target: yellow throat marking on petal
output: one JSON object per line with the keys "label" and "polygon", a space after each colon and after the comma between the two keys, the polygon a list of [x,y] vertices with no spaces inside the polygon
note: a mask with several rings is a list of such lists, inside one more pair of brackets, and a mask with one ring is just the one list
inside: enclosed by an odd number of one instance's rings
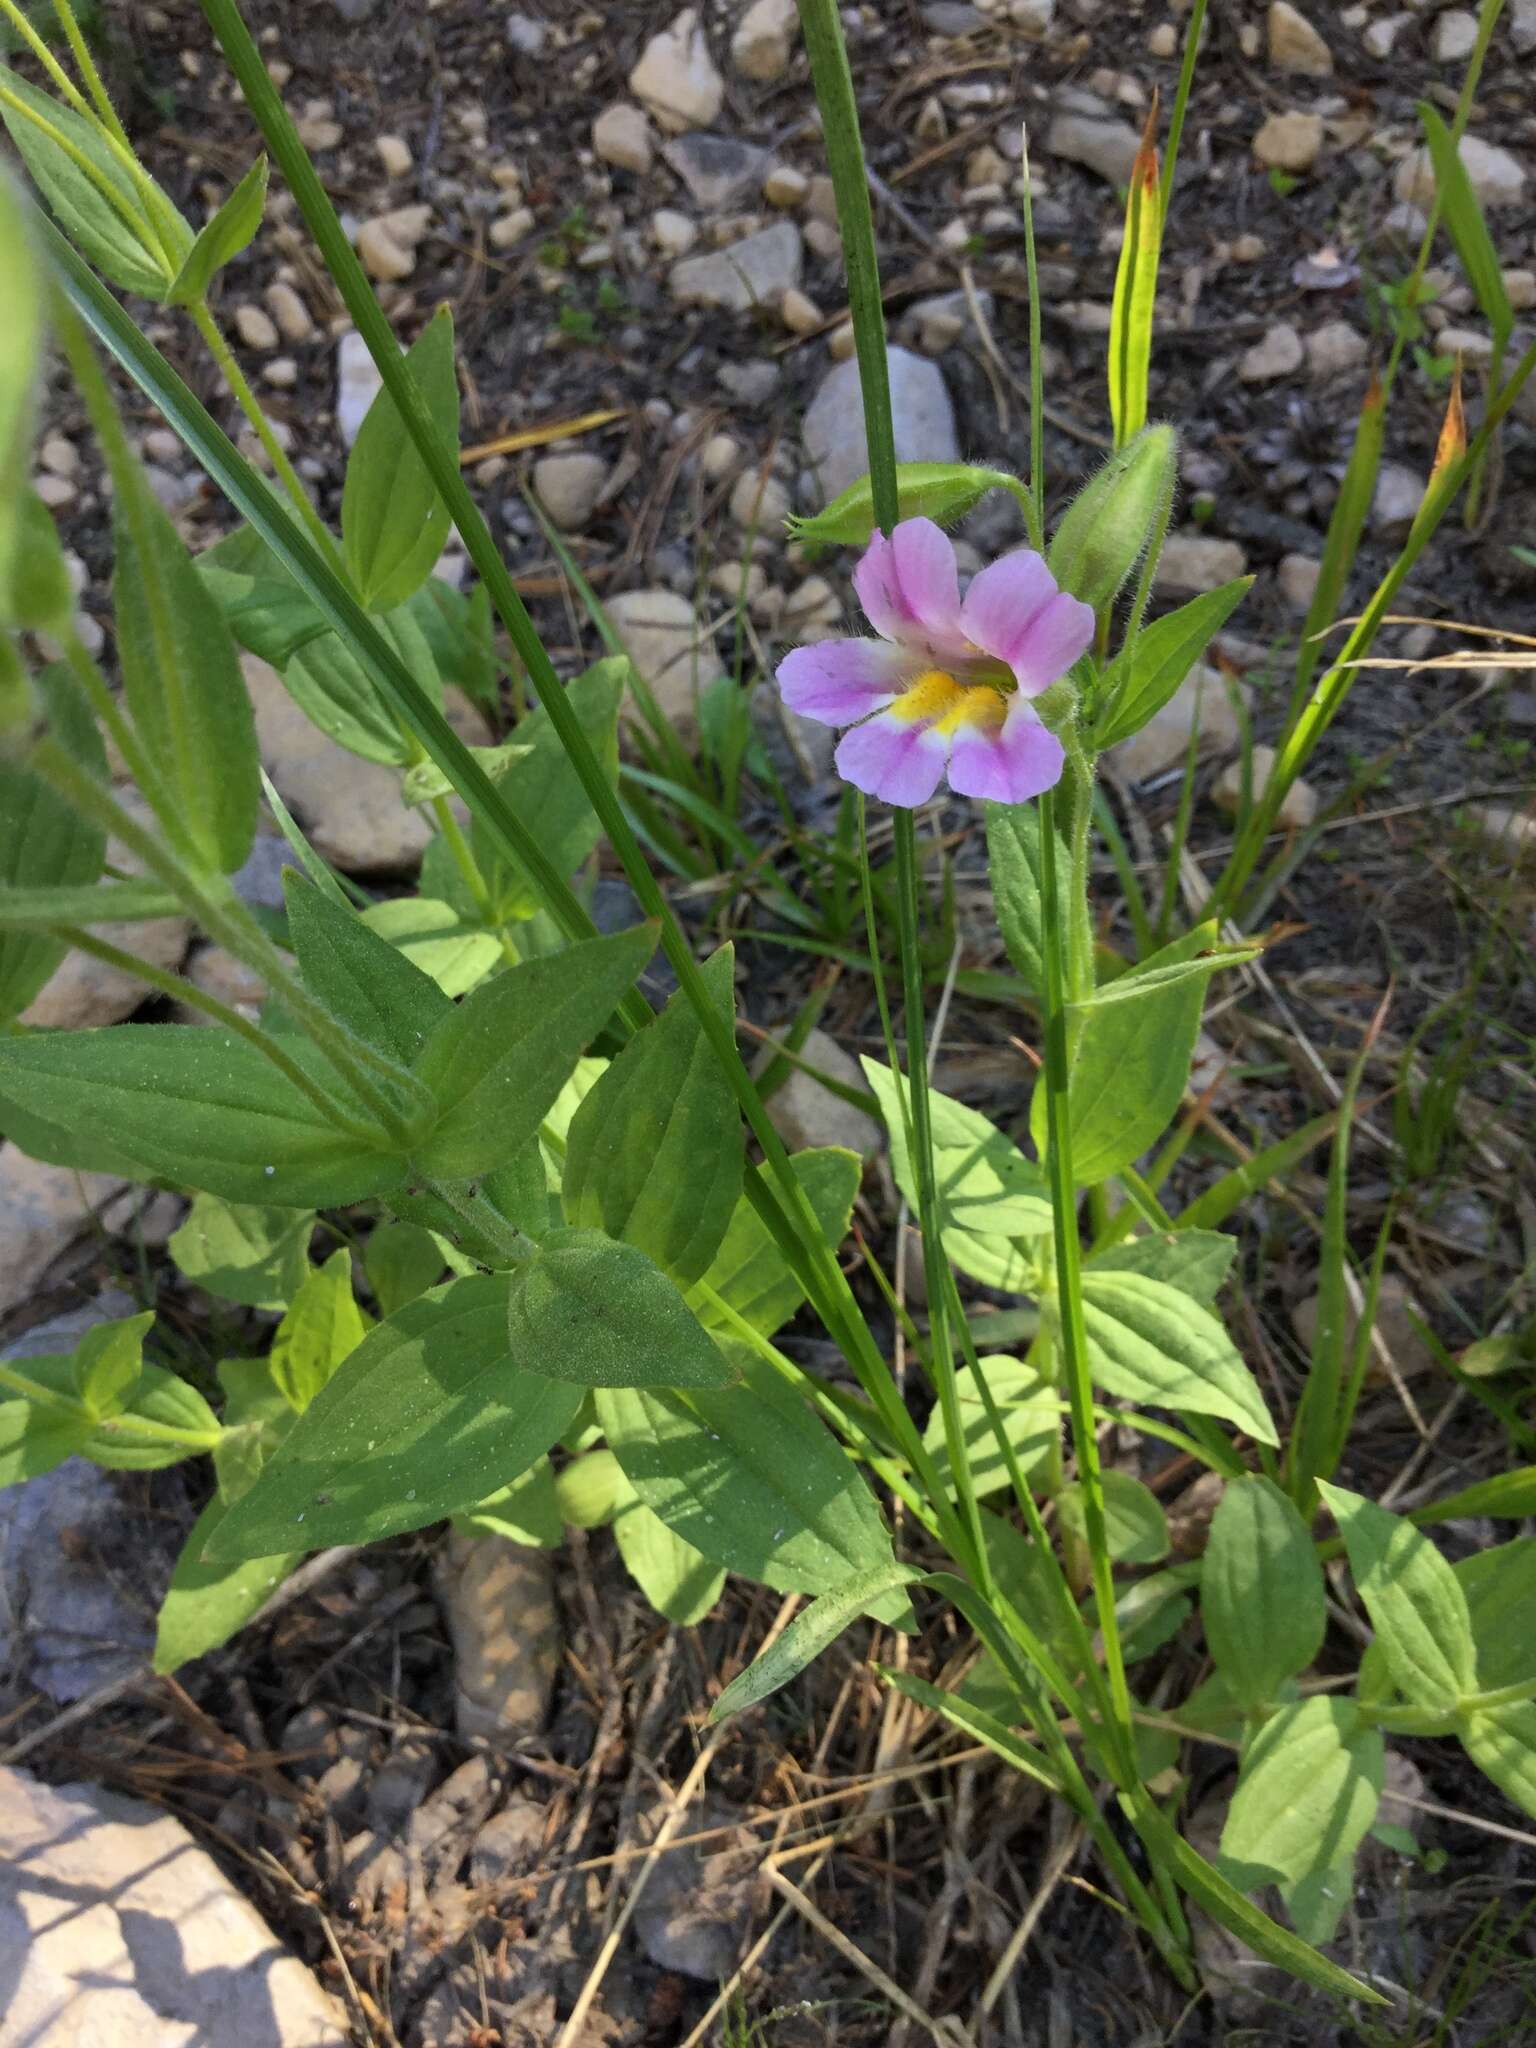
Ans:
{"label": "yellow throat marking on petal", "polygon": [[888,708],[888,715],[905,722],[932,724],[939,732],[952,736],[961,726],[974,725],[991,732],[1001,726],[1007,706],[1002,695],[988,684],[964,685],[946,671],[935,669],[921,673]]}

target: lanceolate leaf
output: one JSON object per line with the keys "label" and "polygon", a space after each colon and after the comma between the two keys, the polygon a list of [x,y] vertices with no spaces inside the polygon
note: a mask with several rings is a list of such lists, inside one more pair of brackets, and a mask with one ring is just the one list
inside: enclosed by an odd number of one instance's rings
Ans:
{"label": "lanceolate leaf", "polygon": [[198,234],[170,290],[168,302],[180,306],[193,305],[204,298],[214,275],[251,242],[262,222],[268,182],[268,159],[261,155]]}
{"label": "lanceolate leaf", "polygon": [[[687,1000],[678,992],[656,1022],[630,1040],[583,1102],[571,1123],[563,1182],[564,1209],[572,1224],[592,1226],[641,1249],[682,1287],[704,1275],[724,1235],[741,1192],[744,1151],[741,1117],[731,1088]],[[711,998],[734,1030],[733,948],[725,946],[702,970]]]}
{"label": "lanceolate leaf", "polygon": [[1468,1715],[1460,1731],[1464,1747],[1474,1763],[1525,1813],[1536,1816],[1536,1701],[1528,1700]]}
{"label": "lanceolate leaf", "polygon": [[1284,1681],[1303,1672],[1318,1654],[1327,1628],[1324,1580],[1309,1531],[1289,1498],[1266,1477],[1254,1476],[1229,1481],[1212,1522],[1201,1581],[1201,1612],[1209,1651],[1233,1695],[1249,1707],[1274,1702]]}
{"label": "lanceolate leaf", "polygon": [[1134,1272],[1170,1284],[1208,1308],[1213,1304],[1225,1280],[1237,1248],[1236,1239],[1216,1231],[1192,1229],[1133,1238],[1092,1254],[1088,1263],[1093,1272]]}
{"label": "lanceolate leaf", "polygon": [[1497,253],[1485,223],[1470,177],[1441,114],[1430,104],[1421,101],[1417,107],[1431,156],[1444,225],[1449,230],[1481,310],[1493,330],[1495,352],[1501,352],[1514,326],[1514,316]]}
{"label": "lanceolate leaf", "polygon": [[787,1684],[835,1640],[870,1605],[922,1576],[916,1569],[890,1562],[853,1577],[837,1590],[823,1595],[793,1619],[781,1636],[723,1691],[711,1709],[709,1719],[714,1724],[755,1704]]}
{"label": "lanceolate leaf", "polygon": [[[1090,1269],[1081,1276],[1090,1373],[1096,1383],[1126,1400],[1223,1417],[1265,1443],[1277,1444],[1275,1429],[1256,1384],[1220,1321],[1179,1289],[1138,1273],[1096,1272]],[[1044,1305],[1054,1318],[1054,1300],[1048,1297]]]}
{"label": "lanceolate leaf", "polygon": [[[805,1296],[786,1259],[746,1194],[737,1201],[724,1237],[702,1282],[758,1333],[769,1336],[793,1315]],[[793,1154],[790,1164],[805,1191],[827,1246],[836,1249],[846,1235],[863,1165],[855,1152],[826,1146]],[[701,1291],[695,1307],[704,1326],[731,1334],[733,1323]],[[753,1166],[748,1172],[762,1179],[762,1168]]]}
{"label": "lanceolate leaf", "polygon": [[1381,1732],[1364,1724],[1354,1700],[1317,1696],[1281,1707],[1263,1726],[1246,1755],[1222,1837],[1222,1859],[1240,1868],[1231,1872],[1250,1891],[1266,1881],[1299,1882],[1350,1857],[1375,1819],[1382,1786],[1384,1756]]}
{"label": "lanceolate leaf", "polygon": [[204,1561],[205,1546],[227,1511],[217,1496],[203,1511],[189,1533],[175,1567],[158,1616],[152,1667],[157,1673],[167,1673],[223,1644],[260,1610],[304,1554],[302,1548],[269,1558],[257,1558],[234,1564],[211,1564]]}
{"label": "lanceolate leaf", "polygon": [[284,890],[290,937],[305,985],[330,1014],[368,1044],[408,1068],[416,1061],[427,1039],[453,1006],[434,981],[353,913],[338,906],[291,870],[284,870]]}
{"label": "lanceolate leaf", "polygon": [[[985,806],[989,870],[999,927],[1012,963],[1031,990],[1042,994],[1045,988],[1043,901],[1039,809],[1035,804],[1003,805],[989,803]],[[1065,873],[1068,867],[1067,854],[1058,837],[1058,871]],[[1086,940],[1086,910],[1081,915]]]}
{"label": "lanceolate leaf", "polygon": [[673,1284],[638,1246],[618,1243],[596,1231],[565,1229],[550,1232],[532,1258],[512,1271],[508,1296],[508,1323],[511,1357],[525,1370],[585,1386],[720,1387],[732,1377],[729,1365]]}
{"label": "lanceolate leaf", "polygon": [[1097,697],[1103,708],[1094,730],[1094,747],[1100,751],[1140,731],[1173,697],[1209,644],[1250,588],[1254,579],[1247,575],[1200,595],[1142,630],[1128,648],[1103,672]]}
{"label": "lanceolate leaf", "polygon": [[[365,666],[338,632],[324,631],[305,638],[281,668],[284,684],[310,720],[338,744],[362,758],[402,768],[412,759],[412,746]],[[378,621],[379,629],[436,709],[441,703],[441,681],[429,645],[408,608],[398,608]]]}
{"label": "lanceolate leaf", "polygon": [[181,1274],[207,1292],[224,1299],[268,1310],[286,1308],[309,1272],[308,1249],[316,1218],[302,1209],[235,1204],[201,1193],[194,1198],[188,1218],[169,1239],[169,1251]]}
{"label": "lanceolate leaf", "polygon": [[[102,869],[105,836],[17,759],[0,758],[0,884],[15,889],[78,887],[94,883]],[[64,944],[43,933],[0,929],[0,1021],[18,1015],[43,986],[65,952]],[[84,767],[105,775],[105,754],[93,720],[68,671],[51,665],[37,680],[51,735]]]}
{"label": "lanceolate leaf", "polygon": [[510,1358],[506,1330],[506,1275],[475,1275],[431,1290],[371,1332],[324,1387],[210,1540],[207,1553],[216,1560],[270,1555],[283,1545],[364,1542],[417,1527],[477,1502],[518,1476],[568,1430],[582,1404],[582,1389],[519,1371]]}
{"label": "lanceolate leaf", "polygon": [[[380,391],[365,418],[348,462],[342,505],[343,543],[349,570],[368,610],[385,611],[405,602],[426,579],[441,552],[449,524],[448,512],[389,395]],[[444,305],[407,353],[406,361],[428,405],[438,437],[456,456],[459,436],[459,395],[455,371],[452,315]]]}
{"label": "lanceolate leaf", "polygon": [[614,1535],[623,1561],[653,1608],[679,1626],[690,1626],[701,1620],[717,1602],[727,1575],[669,1528],[638,1499],[633,1499],[616,1514]]}
{"label": "lanceolate leaf", "polygon": [[302,1414],[339,1366],[363,1339],[366,1325],[352,1295],[351,1252],[344,1247],[308,1274],[275,1332],[268,1364],[274,1381],[294,1410]]}
{"label": "lanceolate leaf", "polygon": [[[930,1102],[937,1195],[945,1228],[1005,1237],[1042,1235],[1051,1228],[1051,1204],[1041,1170],[981,1113],[931,1090]],[[916,1181],[908,1154],[902,1104],[907,1084],[882,1063],[866,1055],[860,1063],[878,1100],[890,1139],[893,1171],[901,1190],[915,1210],[917,1203]]]}
{"label": "lanceolate leaf", "polygon": [[1155,296],[1162,235],[1162,197],[1155,137],[1156,106],[1149,113],[1130,179],[1123,237],[1114,290],[1108,349],[1108,384],[1116,447],[1128,442],[1145,424]]}
{"label": "lanceolate leaf", "polygon": [[[1051,1459],[1061,1444],[1062,1408],[1060,1392],[1031,1367],[1009,1356],[981,1356],[976,1363],[1002,1421],[1003,1431],[1026,1478]],[[966,1365],[956,1374],[956,1390],[969,1471],[978,1498],[1007,1489],[1011,1482],[1007,1459],[998,1445],[974,1372]],[[952,1494],[957,1486],[951,1469],[942,1408],[936,1403],[924,1433],[925,1445],[933,1457],[941,1480]]]}
{"label": "lanceolate leaf", "polygon": [[1414,1705],[1449,1711],[1477,1688],[1476,1656],[1466,1595],[1452,1568],[1427,1537],[1402,1518],[1343,1488],[1319,1481],[1319,1490],[1341,1529],[1357,1590],[1368,1611],[1397,1689]]}
{"label": "lanceolate leaf", "polygon": [[[39,1117],[88,1141],[102,1132],[152,1175],[237,1202],[285,1204],[302,1208],[344,1205],[383,1193],[405,1181],[405,1160],[388,1152],[382,1132],[373,1146],[336,1128],[300,1090],[246,1041],[202,1026],[131,1025],[0,1041],[0,1104]],[[332,1092],[336,1085],[332,1072],[306,1041],[284,1040],[289,1056]]]}

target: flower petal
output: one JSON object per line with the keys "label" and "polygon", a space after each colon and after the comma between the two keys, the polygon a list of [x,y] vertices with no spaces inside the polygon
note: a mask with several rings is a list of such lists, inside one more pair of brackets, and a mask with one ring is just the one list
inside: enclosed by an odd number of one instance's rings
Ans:
{"label": "flower petal", "polygon": [[988,565],[972,577],[960,611],[960,624],[967,637],[985,652],[1010,665],[1014,651],[1040,610],[1059,592],[1057,584],[1042,555],[1030,548],[1019,548]]}
{"label": "flower petal", "polygon": [[852,576],[861,605],[875,630],[888,639],[939,654],[959,655],[965,648],[959,622],[960,604],[957,567],[952,543],[934,522],[923,517],[900,522],[888,538],[876,532]]}
{"label": "flower petal", "polygon": [[1096,627],[1092,607],[1065,593],[1058,593],[1039,610],[1008,658],[1022,693],[1037,695],[1063,676],[1090,645]]}
{"label": "flower petal", "polygon": [[1062,742],[1043,724],[1023,697],[1015,697],[1001,726],[989,730],[979,722],[966,722],[954,732],[949,770],[950,786],[957,794],[1011,804],[1026,802],[1057,784],[1065,764]]}
{"label": "flower petal", "polygon": [[881,639],[830,639],[792,650],[780,664],[775,675],[785,704],[796,713],[833,727],[850,725],[892,702],[910,673],[911,659],[902,649]]}
{"label": "flower petal", "polygon": [[948,739],[934,726],[896,719],[882,713],[846,733],[836,749],[835,762],[839,775],[857,787],[892,804],[909,808],[927,801],[933,795],[943,775],[949,748]]}

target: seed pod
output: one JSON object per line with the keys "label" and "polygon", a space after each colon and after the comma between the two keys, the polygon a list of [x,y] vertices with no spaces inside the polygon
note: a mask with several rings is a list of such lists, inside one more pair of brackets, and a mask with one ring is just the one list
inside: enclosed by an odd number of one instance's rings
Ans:
{"label": "seed pod", "polygon": [[1173,427],[1160,425],[1143,429],[1125,448],[1113,454],[1071,503],[1048,548],[1048,565],[1060,586],[1098,611],[1111,601],[1135,568],[1173,495],[1178,441]]}
{"label": "seed pod", "polygon": [[[956,522],[972,509],[989,490],[1003,488],[1019,496],[1023,487],[1008,473],[969,465],[916,462],[897,465],[899,520],[925,516],[944,526]],[[807,517],[790,517],[788,524],[792,537],[804,544],[864,546],[875,529],[871,480],[868,474],[843,491],[820,512]]]}

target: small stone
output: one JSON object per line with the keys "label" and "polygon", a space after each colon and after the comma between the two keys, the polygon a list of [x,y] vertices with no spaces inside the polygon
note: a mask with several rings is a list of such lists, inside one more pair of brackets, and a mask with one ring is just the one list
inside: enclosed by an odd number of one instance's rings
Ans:
{"label": "small stone", "polygon": [[[1529,269],[1516,268],[1503,270],[1501,274],[1504,287],[1511,309],[1518,312],[1530,310],[1536,306],[1536,273]],[[45,451],[44,460],[48,460]]]}
{"label": "small stone", "polygon": [[1437,351],[1451,356],[1462,355],[1468,362],[1482,365],[1492,361],[1493,346],[1491,336],[1483,330],[1462,327],[1446,326],[1439,330],[1436,340]]}
{"label": "small stone", "polygon": [[519,207],[495,220],[488,231],[488,239],[494,248],[504,250],[513,247],[527,239],[535,229],[536,219],[532,210],[526,207]]}
{"label": "small stone", "polygon": [[753,468],[743,473],[732,490],[729,506],[731,518],[740,529],[767,534],[775,540],[781,538],[790,507],[789,493],[782,481],[771,473],[765,476],[759,469]]}
{"label": "small stone", "polygon": [[708,126],[718,117],[724,100],[724,82],[713,61],[696,10],[688,8],[678,14],[668,29],[652,37],[628,78],[629,90],[647,107],[662,128],[671,133]]}
{"label": "small stone", "polygon": [[793,53],[798,24],[796,0],[753,0],[735,30],[731,44],[732,68],[742,76],[763,83],[775,83],[788,69]]}
{"label": "small stone", "polygon": [[270,351],[278,346],[279,332],[271,316],[263,309],[252,304],[242,304],[235,310],[234,323],[240,341],[252,350]]}
{"label": "small stone", "polygon": [[729,362],[722,365],[717,374],[719,385],[740,405],[752,410],[770,404],[778,395],[783,380],[777,363],[759,359],[742,362]]}
{"label": "small stone", "polygon": [[798,335],[808,335],[817,331],[823,323],[824,317],[819,307],[803,292],[795,288],[791,288],[783,294],[780,310],[782,320],[789,331]]}
{"label": "small stone", "polygon": [[620,101],[610,105],[595,119],[592,131],[593,149],[600,160],[640,176],[649,171],[653,162],[654,142],[650,124],[642,110],[630,102]]}
{"label": "small stone", "polygon": [[[1404,1380],[1420,1378],[1436,1369],[1436,1356],[1415,1325],[1413,1315],[1428,1320],[1403,1278],[1389,1272],[1382,1279],[1373,1328]],[[1297,1340],[1310,1357],[1315,1340],[1319,1313],[1319,1300],[1315,1294],[1292,1307],[1290,1319]],[[1373,1342],[1366,1377],[1371,1384],[1381,1385],[1390,1378]],[[1346,1299],[1345,1314],[1346,1342],[1352,1343],[1360,1321],[1353,1304]]]}
{"label": "small stone", "polygon": [[700,452],[700,466],[705,479],[711,482],[721,482],[734,473],[741,461],[741,449],[734,437],[725,433],[719,433],[710,437]]}
{"label": "small stone", "polygon": [[374,398],[382,387],[382,380],[363,337],[354,330],[349,330],[339,339],[337,351],[337,381],[336,419],[344,446],[350,448],[354,443]]}
{"label": "small stone", "polygon": [[1453,8],[1439,15],[1432,35],[1432,55],[1437,63],[1452,64],[1460,62],[1470,55],[1477,41],[1478,25],[1476,16],[1466,10]]}
{"label": "small stone", "polygon": [[392,179],[405,177],[413,167],[413,155],[409,145],[403,138],[389,133],[375,138],[375,150],[386,176]]}
{"label": "small stone", "polygon": [[705,212],[725,214],[750,203],[761,188],[773,161],[767,149],[726,136],[690,132],[663,147],[662,158],[682,180],[696,204]]}
{"label": "small stone", "polygon": [[[1312,823],[1319,807],[1316,791],[1303,778],[1297,778],[1287,790],[1276,815],[1276,823],[1288,829],[1301,829]],[[1238,761],[1229,764],[1221,773],[1212,789],[1212,798],[1219,808],[1234,816],[1240,808],[1244,788],[1244,763]],[[1278,758],[1275,749],[1264,744],[1254,744],[1248,765],[1251,794],[1256,799],[1264,792]]]}
{"label": "small stone", "polygon": [[1253,153],[1261,164],[1295,174],[1305,173],[1313,168],[1321,148],[1323,137],[1323,119],[1316,113],[1294,110],[1270,115],[1253,138]]}
{"label": "small stone", "polygon": [[548,23],[520,13],[513,13],[508,16],[505,26],[507,41],[517,55],[526,58],[536,58],[543,52],[548,36]]}
{"label": "small stone", "polygon": [[117,1176],[58,1167],[29,1158],[13,1142],[0,1142],[0,1314],[28,1299],[42,1271],[77,1238],[92,1227],[92,1217],[128,1185]]}
{"label": "small stone", "polygon": [[50,511],[63,511],[74,503],[78,494],[75,484],[68,479],[48,472],[43,472],[34,478],[33,487],[37,496]]}
{"label": "small stone", "polygon": [[[819,502],[828,502],[868,472],[863,406],[856,361],[847,360],[830,370],[805,415],[803,436],[806,453],[816,477]],[[896,459],[900,462],[926,461],[952,463],[960,459],[953,406],[943,375],[935,361],[902,348],[887,347]]]}
{"label": "small stone", "polygon": [[1377,531],[1388,534],[1405,530],[1417,515],[1427,489],[1427,480],[1422,472],[1400,462],[1388,461],[1380,465],[1372,506],[1372,523]]}
{"label": "small stone", "polygon": [[838,228],[833,224],[813,217],[805,223],[804,236],[807,246],[815,257],[824,261],[838,261],[841,256],[841,240]]}
{"label": "small stone", "polygon": [[803,258],[801,233],[791,221],[780,221],[718,251],[686,258],[674,266],[668,278],[672,296],[681,304],[711,306],[727,312],[744,312],[757,305],[773,305],[790,288],[798,284]]}
{"label": "small stone", "polygon": [[1230,254],[1233,261],[1244,263],[1258,262],[1267,252],[1267,246],[1261,237],[1248,231],[1234,238],[1230,245]]}
{"label": "small stone", "polygon": [[1368,360],[1369,340],[1344,319],[1327,322],[1306,336],[1305,346],[1309,370],[1313,377],[1322,382],[1358,369]]}
{"label": "small stone", "polygon": [[1043,39],[1052,27],[1055,13],[1055,0],[1009,0],[1008,18],[1014,27],[1037,39]]}
{"label": "small stone", "polygon": [[1277,580],[1282,596],[1293,611],[1304,616],[1311,606],[1321,573],[1321,562],[1311,557],[1295,553],[1289,553],[1282,557],[1277,570]]}
{"label": "small stone", "polygon": [[299,381],[299,365],[292,356],[275,357],[264,366],[261,373],[263,381],[277,389],[293,389]]}
{"label": "small stone", "polygon": [[162,1809],[83,1783],[49,1787],[18,1769],[0,1773],[0,1968],[6,1991],[5,2033],[18,2044],[120,2044],[183,2041],[263,2043],[263,2048],[344,2048],[352,2030],[306,1966],[285,1950],[248,1901],[180,1822]]}
{"label": "small stone", "polygon": [[1536,851],[1536,815],[1499,805],[1481,804],[1468,807],[1465,815],[1468,823],[1481,839],[1506,857],[1521,860]]}
{"label": "small stone", "polygon": [[688,598],[668,588],[623,592],[607,601],[608,616],[625,650],[680,735],[691,735],[696,729],[698,686],[714,679],[713,651]]}
{"label": "small stone", "polygon": [[311,100],[296,123],[299,138],[307,150],[313,153],[334,148],[342,139],[344,132],[340,123],[335,120],[332,102],[325,100]]}
{"label": "small stone", "polygon": [[415,266],[415,250],[399,240],[383,218],[377,218],[364,222],[358,229],[356,244],[358,255],[370,276],[380,282],[399,282],[410,276]]}
{"label": "small stone", "polygon": [[[782,1085],[768,1098],[768,1117],[791,1152],[812,1146],[842,1146],[868,1159],[880,1149],[884,1135],[877,1120],[824,1087],[814,1075],[794,1065]],[[820,1027],[812,1027],[798,1053],[806,1065],[840,1083],[862,1090],[867,1086],[857,1061]]]}
{"label": "small stone", "polygon": [[1156,589],[1196,595],[1211,590],[1244,575],[1247,565],[1244,549],[1235,542],[1199,534],[1176,532],[1167,535],[1154,577]]}
{"label": "small stone", "polygon": [[1178,32],[1172,23],[1161,23],[1152,30],[1148,39],[1149,54],[1160,60],[1170,59],[1177,54],[1179,46]]}
{"label": "small stone", "polygon": [[1364,30],[1362,41],[1366,52],[1373,57],[1383,60],[1391,55],[1397,40],[1402,31],[1412,20],[1412,16],[1405,12],[1385,17],[1372,23]]}
{"label": "small stone", "polygon": [[1239,362],[1239,375],[1245,382],[1254,383],[1271,381],[1294,373],[1303,364],[1304,352],[1300,336],[1295,328],[1288,323],[1276,323],[1261,339],[1244,353]]}
{"label": "small stone", "polygon": [[931,95],[921,104],[913,129],[915,140],[929,145],[946,139],[948,134],[948,120],[941,102],[936,96]]}
{"label": "small stone", "polygon": [[662,254],[672,258],[680,258],[692,248],[697,238],[698,230],[696,223],[688,216],[672,209],[659,209],[651,216],[651,234]]}
{"label": "small stone", "polygon": [[284,339],[292,344],[310,339],[314,332],[314,322],[305,303],[293,286],[280,280],[268,287],[265,294],[266,302]]}
{"label": "small stone", "polygon": [[1056,116],[1046,135],[1046,148],[1048,153],[1086,166],[1116,188],[1129,184],[1139,145],[1138,132],[1124,121],[1066,113]]}
{"label": "small stone", "polygon": [[[1459,144],[1459,154],[1477,200],[1486,209],[1500,209],[1523,204],[1527,179],[1520,163],[1508,150],[1466,133]],[[1432,161],[1426,147],[1410,152],[1398,169],[1394,187],[1397,199],[1418,208],[1427,208],[1435,201],[1436,187]]]}
{"label": "small stone", "polygon": [[[197,987],[235,1009],[252,1022],[258,1017],[267,993],[263,980],[241,960],[218,945],[204,945],[195,950],[186,968],[187,978]],[[214,1022],[204,1013],[186,1005],[186,1021],[202,1024]]]}
{"label": "small stone", "polygon": [[533,473],[534,490],[555,524],[565,531],[580,531],[588,522],[596,508],[610,472],[608,462],[600,455],[582,450],[547,455],[535,463]]}
{"label": "small stone", "polygon": [[1331,49],[1317,29],[1287,0],[1273,0],[1267,19],[1269,62],[1274,69],[1294,74],[1319,78],[1331,76],[1334,68]]}
{"label": "small stone", "polygon": [[505,1745],[539,1735],[547,1717],[563,1642],[554,1598],[552,1561],[549,1552],[521,1545],[499,1535],[454,1533],[440,1556],[435,1585],[455,1651],[456,1725],[461,1737]]}
{"label": "small stone", "polygon": [[1512,0],[1506,20],[1510,41],[1517,54],[1526,55],[1536,50],[1536,0]]}
{"label": "small stone", "polygon": [[[683,1845],[660,1856],[634,1914],[634,1934],[643,1953],[657,1969],[713,1986],[729,1976],[739,1955],[750,1914],[759,1850],[747,1827],[732,1825],[744,1818],[740,1811],[712,1798],[692,1806],[672,1833],[683,1838]],[[653,1840],[670,1808],[659,1798],[650,1812],[639,1817],[640,1840]]]}
{"label": "small stone", "polygon": [[74,478],[80,469],[81,457],[75,445],[63,435],[54,432],[45,438],[39,447],[39,459],[44,469],[59,478]]}
{"label": "small stone", "polygon": [[783,606],[780,622],[783,632],[796,639],[808,640],[825,630],[840,623],[843,613],[842,599],[823,576],[814,575],[804,579],[788,596]]}
{"label": "small stone", "polygon": [[1110,757],[1127,782],[1140,783],[1183,762],[1192,733],[1198,731],[1203,752],[1227,753],[1238,744],[1240,726],[1222,673],[1198,662],[1174,695],[1141,729],[1112,748]]}
{"label": "small stone", "polygon": [[775,165],[763,181],[763,194],[771,205],[788,210],[801,206],[809,195],[810,179],[805,173],[791,166]]}
{"label": "small stone", "polygon": [[828,351],[834,362],[844,362],[852,358],[856,350],[856,336],[851,322],[844,322],[833,331],[828,338]]}

